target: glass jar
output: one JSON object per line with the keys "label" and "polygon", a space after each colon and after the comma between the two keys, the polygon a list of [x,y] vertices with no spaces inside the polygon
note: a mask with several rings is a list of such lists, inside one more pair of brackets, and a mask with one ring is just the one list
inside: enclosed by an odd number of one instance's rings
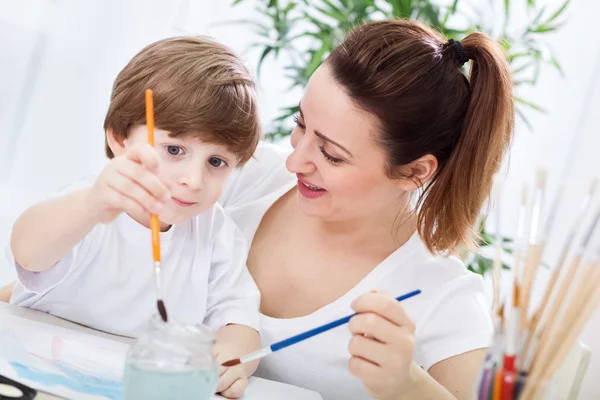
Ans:
{"label": "glass jar", "polygon": [[219,368],[213,353],[215,337],[211,331],[204,327],[196,325],[187,325],[169,321],[168,323],[163,322],[159,316],[153,316],[148,331],[139,337],[130,349],[127,355],[124,377],[124,400],[210,400],[215,392],[219,375]]}

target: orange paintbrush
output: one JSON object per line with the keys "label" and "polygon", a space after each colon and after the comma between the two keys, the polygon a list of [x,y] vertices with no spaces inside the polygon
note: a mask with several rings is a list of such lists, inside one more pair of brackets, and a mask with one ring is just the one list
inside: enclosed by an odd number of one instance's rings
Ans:
{"label": "orange paintbrush", "polygon": [[[160,228],[158,216],[155,214],[151,214],[150,219],[150,226],[152,233],[152,244],[153,250],[154,270],[156,283],[157,297],[157,307],[160,315],[163,321],[167,322],[168,320],[166,308],[163,300],[161,284],[161,268],[160,245]],[[146,109],[146,122],[148,133],[148,141],[151,146],[154,147],[154,119],[153,96],[152,90],[147,89],[145,93]]]}

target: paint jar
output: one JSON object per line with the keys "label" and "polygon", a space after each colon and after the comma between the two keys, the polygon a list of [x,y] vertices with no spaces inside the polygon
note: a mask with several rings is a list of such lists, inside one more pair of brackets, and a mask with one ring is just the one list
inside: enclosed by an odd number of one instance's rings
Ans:
{"label": "paint jar", "polygon": [[124,377],[124,400],[188,400],[192,399],[203,400],[210,400],[215,392],[219,375],[219,368],[213,353],[215,337],[211,331],[204,327],[196,325],[187,325],[169,321],[165,323],[157,316],[152,320],[146,333],[140,336],[130,349],[127,356]]}

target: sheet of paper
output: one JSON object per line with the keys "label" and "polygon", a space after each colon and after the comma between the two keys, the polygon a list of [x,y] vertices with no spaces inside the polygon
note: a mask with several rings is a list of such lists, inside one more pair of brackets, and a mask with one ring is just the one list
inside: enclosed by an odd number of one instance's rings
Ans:
{"label": "sheet of paper", "polygon": [[[25,318],[5,312],[0,306],[0,374],[42,391],[68,399],[87,400],[105,400],[122,399],[122,376],[126,355],[129,345],[125,343],[95,336],[73,329]],[[279,400],[283,398],[290,400],[321,400],[321,396],[314,392],[280,383],[252,377],[242,400]],[[214,396],[212,400],[223,400],[222,396]]]}
{"label": "sheet of paper", "polygon": [[121,379],[128,345],[123,343],[100,338],[76,331],[11,315],[0,313],[0,374],[30,386],[59,396],[84,400],[119,399],[123,396]]}

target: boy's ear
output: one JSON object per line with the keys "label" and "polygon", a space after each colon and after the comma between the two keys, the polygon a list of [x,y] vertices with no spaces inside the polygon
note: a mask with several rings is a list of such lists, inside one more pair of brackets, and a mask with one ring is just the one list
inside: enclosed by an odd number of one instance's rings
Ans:
{"label": "boy's ear", "polygon": [[123,154],[125,150],[125,139],[116,133],[114,131],[112,128],[108,128],[106,132],[106,136],[108,145],[115,156],[118,156]]}

